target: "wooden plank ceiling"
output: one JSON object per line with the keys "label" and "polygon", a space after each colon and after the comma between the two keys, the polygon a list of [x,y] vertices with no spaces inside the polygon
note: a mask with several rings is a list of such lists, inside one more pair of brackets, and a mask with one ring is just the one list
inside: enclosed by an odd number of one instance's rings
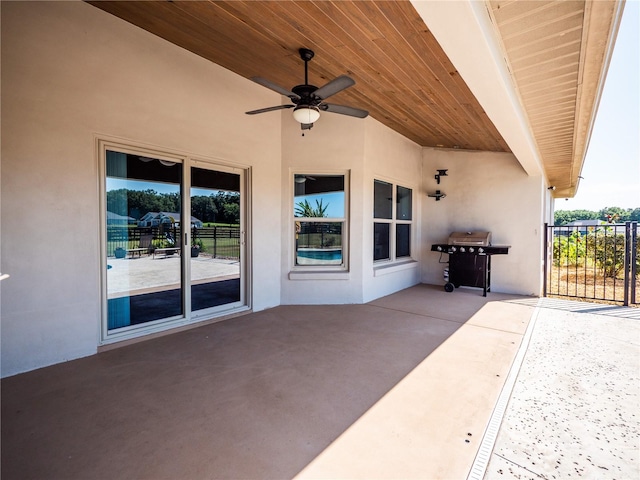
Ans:
{"label": "wooden plank ceiling", "polygon": [[[507,145],[409,1],[232,1],[93,1],[89,3],[247,78],[261,76],[288,89],[304,82],[304,65],[297,51],[302,47],[315,50],[315,57],[309,64],[309,83],[320,86],[340,75],[347,74],[356,81],[356,85],[332,97],[329,101],[368,110],[372,117],[422,146],[492,151],[510,151]],[[271,105],[255,105],[259,108]]]}
{"label": "wooden plank ceiling", "polygon": [[[372,117],[422,146],[505,152],[510,149],[409,1],[342,0],[262,1],[245,0],[215,1],[90,1],[91,4],[247,78],[260,76],[288,89],[304,82],[304,67],[297,50],[302,47],[313,49],[316,55],[309,65],[309,82],[319,87],[340,75],[347,74],[356,81],[356,85],[332,97],[329,101],[368,110]],[[621,0],[487,0],[485,4],[492,20],[516,89],[527,116],[549,184],[556,186],[555,196],[573,196],[577,188],[613,38],[621,12]],[[271,105],[255,105],[256,110]]]}

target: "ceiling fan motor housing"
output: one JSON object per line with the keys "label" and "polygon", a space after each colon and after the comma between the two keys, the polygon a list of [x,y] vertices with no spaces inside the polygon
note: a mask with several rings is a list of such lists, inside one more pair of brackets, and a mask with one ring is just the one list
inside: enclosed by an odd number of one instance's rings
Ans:
{"label": "ceiling fan motor housing", "polygon": [[312,94],[319,88],[313,85],[304,84],[306,85],[299,85],[292,88],[292,92],[296,94],[299,98],[291,100],[298,105],[304,105],[317,106],[322,100]]}
{"label": "ceiling fan motor housing", "polygon": [[305,84],[294,86],[290,91],[261,77],[251,77],[254,81],[282,95],[289,97],[293,104],[276,106],[245,112],[250,115],[291,108],[294,108],[293,116],[300,123],[303,130],[312,128],[313,124],[320,116],[320,111],[326,111],[359,118],[364,118],[369,115],[367,111],[342,105],[331,104],[324,102],[327,98],[355,84],[355,80],[343,74],[319,88],[314,85],[310,85],[308,81],[308,62],[314,57],[314,53],[311,49],[299,48],[300,58],[304,61],[305,73]]}

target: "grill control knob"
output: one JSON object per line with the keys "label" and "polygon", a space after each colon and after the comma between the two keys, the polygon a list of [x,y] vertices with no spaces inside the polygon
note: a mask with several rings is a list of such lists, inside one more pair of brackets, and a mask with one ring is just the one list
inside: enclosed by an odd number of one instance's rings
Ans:
{"label": "grill control knob", "polygon": [[474,252],[474,248],[472,247],[470,247],[469,250],[469,252],[473,253]]}
{"label": "grill control knob", "polygon": [[485,250],[481,247],[479,247],[478,250],[479,253],[483,253],[484,251]]}
{"label": "grill control knob", "polygon": [[457,248],[456,250],[456,247],[451,247],[450,250],[452,252],[456,252]]}
{"label": "grill control knob", "polygon": [[437,250],[440,251],[442,251],[442,247],[441,246],[437,246]]}
{"label": "grill control knob", "polygon": [[464,247],[460,247],[460,252],[463,253],[465,252],[465,248]]}

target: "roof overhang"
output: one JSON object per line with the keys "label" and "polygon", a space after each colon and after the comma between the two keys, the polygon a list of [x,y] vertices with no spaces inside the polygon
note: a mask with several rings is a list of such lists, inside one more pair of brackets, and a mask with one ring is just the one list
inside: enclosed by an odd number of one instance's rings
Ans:
{"label": "roof overhang", "polygon": [[549,185],[555,186],[554,197],[571,197],[575,195],[578,185],[622,14],[624,3],[620,1],[580,1],[568,0],[548,2],[490,0],[488,11],[499,34],[505,57],[522,105],[527,113],[531,130],[537,144]]}
{"label": "roof overhang", "polygon": [[303,67],[297,51],[302,46],[317,52],[309,67],[310,82],[319,86],[344,73],[357,80],[355,86],[335,96],[335,102],[368,110],[373,118],[422,146],[503,152],[511,151],[529,175],[545,175],[549,185],[556,186],[555,196],[569,197],[575,194],[622,11],[622,0],[586,0],[397,1],[268,1],[234,0],[187,2],[157,1],[93,1],[89,3],[247,78],[259,75],[288,89],[303,82]]}

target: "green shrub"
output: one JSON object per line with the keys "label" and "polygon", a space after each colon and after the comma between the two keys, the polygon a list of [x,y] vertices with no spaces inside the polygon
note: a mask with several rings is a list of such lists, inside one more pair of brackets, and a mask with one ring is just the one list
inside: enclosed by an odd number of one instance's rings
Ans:
{"label": "green shrub", "polygon": [[[614,278],[623,273],[625,256],[625,233],[617,233],[610,226],[589,231],[585,236],[576,231],[567,236],[555,236],[553,242],[553,260],[554,266],[595,266],[605,277]],[[636,252],[635,260],[638,271],[640,271],[640,247]]]}
{"label": "green shrub", "polygon": [[584,265],[586,249],[586,244],[580,232],[576,231],[565,237],[555,236],[553,244],[553,260],[555,266],[579,265]]}

